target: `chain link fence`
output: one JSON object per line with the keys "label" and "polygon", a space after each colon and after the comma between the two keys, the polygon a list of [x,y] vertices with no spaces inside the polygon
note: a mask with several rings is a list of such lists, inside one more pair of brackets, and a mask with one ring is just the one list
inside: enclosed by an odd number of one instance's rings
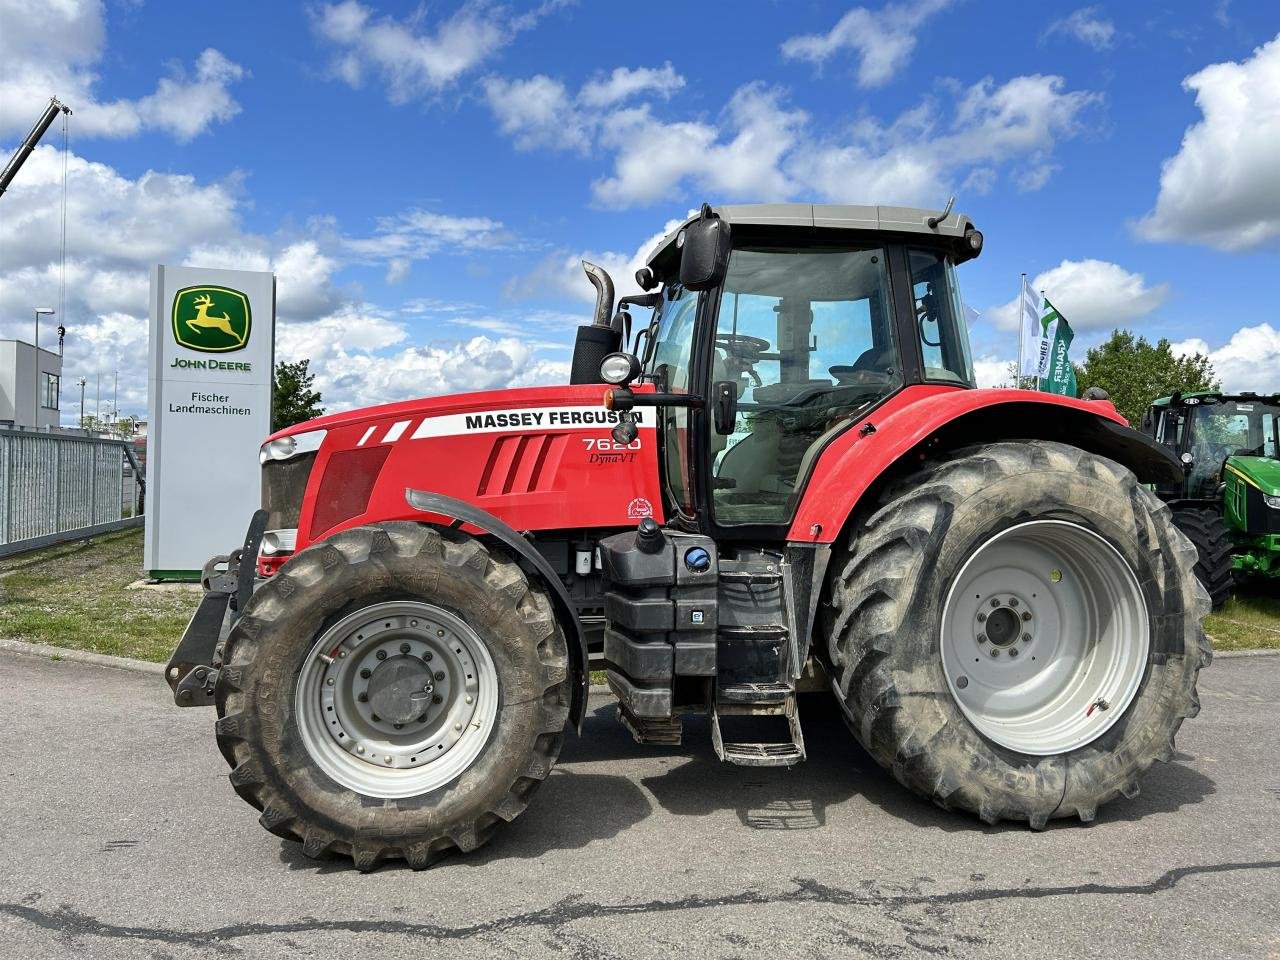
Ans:
{"label": "chain link fence", "polygon": [[0,556],[141,525],[144,483],[140,466],[124,441],[29,431],[0,429]]}

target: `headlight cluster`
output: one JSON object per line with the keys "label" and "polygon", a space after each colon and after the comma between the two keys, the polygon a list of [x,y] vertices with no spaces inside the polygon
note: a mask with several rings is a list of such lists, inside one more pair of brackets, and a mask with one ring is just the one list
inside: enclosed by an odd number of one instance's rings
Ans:
{"label": "headlight cluster", "polygon": [[260,448],[259,463],[264,464],[270,460],[286,460],[298,454],[310,452],[318,450],[326,434],[326,430],[312,430],[304,433],[277,438],[267,442]]}
{"label": "headlight cluster", "polygon": [[1274,496],[1263,494],[1263,500],[1267,506],[1274,509],[1280,509],[1280,496]]}
{"label": "headlight cluster", "polygon": [[619,352],[607,355],[601,363],[600,374],[604,382],[617,385],[628,384],[638,376],[640,371],[638,359],[630,354]]}

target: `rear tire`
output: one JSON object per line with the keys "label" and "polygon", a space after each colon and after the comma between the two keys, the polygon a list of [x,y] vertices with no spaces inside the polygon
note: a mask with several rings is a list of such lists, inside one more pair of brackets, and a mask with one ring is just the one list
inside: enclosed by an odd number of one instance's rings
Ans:
{"label": "rear tire", "polygon": [[307,857],[349,856],[361,871],[393,858],[421,869],[451,849],[474,850],[520,813],[558,758],[570,701],[567,643],[545,590],[530,582],[519,566],[468,535],[407,522],[395,522],[344,531],[301,552],[257,590],[231,633],[215,693],[220,718],[215,729],[236,793],[261,812],[260,823],[274,834],[301,842]]}
{"label": "rear tire", "polygon": [[[1072,815],[1090,822],[1098,806],[1121,794],[1135,797],[1140,776],[1154,760],[1169,760],[1181,721],[1198,713],[1195,679],[1212,654],[1200,624],[1209,602],[1192,571],[1196,554],[1171,521],[1169,510],[1119,464],[1063,444],[1030,440],[966,448],[914,475],[889,495],[832,565],[826,628],[833,686],[853,732],[864,748],[901,783],[945,808],[970,810],[989,823],[1012,818],[1042,829],[1050,818]],[[1001,645],[997,660],[1022,673],[993,679],[982,656]],[[1083,714],[1095,690],[1110,690],[1117,703]],[[982,632],[996,621],[992,598],[1009,611],[999,636]],[[1030,612],[1035,605],[1033,640],[1022,645],[1022,614]],[[1110,602],[1129,628],[1104,632]],[[965,643],[964,657],[944,665],[944,653]],[[957,662],[969,665],[975,679],[955,676]],[[1060,586],[1079,585],[1063,608]],[[989,681],[991,698],[973,697]],[[1001,556],[1002,543],[1023,551]],[[967,705],[957,698],[971,684]],[[1088,572],[1102,564],[1108,576]]]}
{"label": "rear tire", "polygon": [[1219,608],[1231,597],[1235,589],[1235,578],[1233,568],[1233,545],[1221,512],[1211,509],[1182,508],[1173,511],[1173,522],[1197,549],[1195,572],[1209,594],[1214,609]]}

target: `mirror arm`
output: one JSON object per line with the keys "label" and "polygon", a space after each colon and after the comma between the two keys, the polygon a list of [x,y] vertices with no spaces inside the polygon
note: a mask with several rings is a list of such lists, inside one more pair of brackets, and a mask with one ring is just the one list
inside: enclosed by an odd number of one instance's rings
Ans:
{"label": "mirror arm", "polygon": [[683,407],[693,409],[701,409],[706,405],[703,397],[686,394],[662,393],[652,393],[636,394],[628,388],[616,388],[605,392],[604,405],[607,409],[623,412],[628,411],[636,407]]}

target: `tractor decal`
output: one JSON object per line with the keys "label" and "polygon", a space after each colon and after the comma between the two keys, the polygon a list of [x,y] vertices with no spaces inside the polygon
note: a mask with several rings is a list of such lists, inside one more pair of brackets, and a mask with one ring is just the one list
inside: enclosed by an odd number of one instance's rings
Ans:
{"label": "tractor decal", "polygon": [[[379,435],[381,424],[368,427],[356,445],[363,446],[369,443],[393,443],[406,436],[413,440],[439,437],[524,430],[557,431],[597,430],[611,428],[619,423],[619,413],[596,406],[566,406],[522,409],[488,410],[425,417],[410,434],[414,420],[399,420],[392,423]],[[652,429],[656,424],[653,410],[639,409],[632,414],[638,427]]]}

